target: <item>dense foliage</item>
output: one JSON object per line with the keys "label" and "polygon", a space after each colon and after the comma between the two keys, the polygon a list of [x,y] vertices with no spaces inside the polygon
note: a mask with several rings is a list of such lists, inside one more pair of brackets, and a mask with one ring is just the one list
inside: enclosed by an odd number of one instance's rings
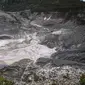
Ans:
{"label": "dense foliage", "polygon": [[80,0],[0,0],[1,5],[1,9],[3,9],[9,11],[14,11],[18,10],[16,11],[27,9],[35,10],[35,11],[39,10],[43,11],[47,10],[46,11],[52,10],[51,11],[58,9],[56,8],[62,8],[75,7],[81,7],[82,6],[83,8],[83,5]]}
{"label": "dense foliage", "polygon": [[7,80],[1,76],[0,77],[0,85],[14,85],[13,82],[12,82],[8,80]]}
{"label": "dense foliage", "polygon": [[80,78],[80,85],[85,85],[85,74],[82,74]]}

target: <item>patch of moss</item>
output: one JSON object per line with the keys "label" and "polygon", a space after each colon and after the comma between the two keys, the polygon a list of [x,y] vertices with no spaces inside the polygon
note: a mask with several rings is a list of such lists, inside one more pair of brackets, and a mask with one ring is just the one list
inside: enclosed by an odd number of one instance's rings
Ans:
{"label": "patch of moss", "polygon": [[85,74],[82,74],[80,77],[80,85],[85,85]]}
{"label": "patch of moss", "polygon": [[14,85],[14,83],[13,82],[6,79],[1,76],[0,77],[0,85]]}
{"label": "patch of moss", "polygon": [[52,85],[58,85],[57,81],[53,80]]}

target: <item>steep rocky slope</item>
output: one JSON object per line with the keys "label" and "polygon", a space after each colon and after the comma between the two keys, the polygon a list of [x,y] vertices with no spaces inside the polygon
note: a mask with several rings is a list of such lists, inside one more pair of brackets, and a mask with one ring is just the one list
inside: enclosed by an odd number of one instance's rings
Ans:
{"label": "steep rocky slope", "polygon": [[43,63],[43,67],[42,64],[43,61],[40,63],[39,64],[40,60],[36,65],[33,61],[25,59],[23,60],[22,60],[13,64],[10,66],[4,68],[0,70],[1,74],[0,75],[3,76],[8,79],[12,81],[14,81],[15,85],[79,85],[79,80],[81,75],[85,72],[84,67],[85,69],[85,64],[78,64],[80,63],[69,61],[71,62],[67,61],[59,60],[52,61],[52,60],[49,62]]}
{"label": "steep rocky slope", "polygon": [[6,78],[15,82],[15,85],[62,85],[78,85],[79,83],[79,79],[81,74],[85,72],[85,46],[84,42],[85,40],[84,32],[85,24],[85,18],[84,14],[85,12],[84,10],[80,10],[74,11],[75,10],[70,10],[67,12],[52,12],[46,13],[43,12],[39,13],[37,12],[31,13],[30,10],[24,10],[26,11],[12,12],[0,12],[0,43],[0,67],[1,67],[0,71],[0,75],[5,77]]}

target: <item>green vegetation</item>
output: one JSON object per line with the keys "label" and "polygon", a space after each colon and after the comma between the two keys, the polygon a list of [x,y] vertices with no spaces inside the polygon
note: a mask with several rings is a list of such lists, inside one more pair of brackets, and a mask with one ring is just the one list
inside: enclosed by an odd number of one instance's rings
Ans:
{"label": "green vegetation", "polygon": [[0,9],[4,10],[5,11],[18,11],[28,9],[30,9],[34,11],[47,11],[45,12],[50,11],[55,11],[59,8],[69,8],[67,7],[71,8],[80,7],[82,6],[83,8],[84,3],[80,2],[80,0],[0,0]]}
{"label": "green vegetation", "polygon": [[0,85],[14,85],[14,83],[6,79],[1,76],[0,77]]}
{"label": "green vegetation", "polygon": [[59,85],[57,81],[53,80],[52,84],[50,85]]}
{"label": "green vegetation", "polygon": [[82,74],[80,77],[80,85],[85,85],[85,74]]}

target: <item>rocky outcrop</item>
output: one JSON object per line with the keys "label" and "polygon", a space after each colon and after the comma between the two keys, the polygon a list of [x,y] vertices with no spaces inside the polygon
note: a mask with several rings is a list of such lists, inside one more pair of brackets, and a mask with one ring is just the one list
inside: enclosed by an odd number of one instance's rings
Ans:
{"label": "rocky outcrop", "polygon": [[[25,59],[15,63],[10,66],[4,68],[0,70],[1,75],[0,73],[0,75],[3,76],[9,80],[13,81],[15,84],[16,85],[32,85],[30,84],[37,85],[35,84],[40,85],[62,85],[63,82],[63,85],[75,85],[73,84],[78,85],[79,83],[79,79],[81,74],[85,72],[85,67],[84,69],[85,65],[84,64],[80,64],[76,62],[70,61],[59,60],[55,59],[57,60],[43,59],[43,57],[40,61],[40,58],[35,64],[33,61]],[[45,61],[43,60],[50,61],[45,63],[44,63]],[[43,61],[43,65],[42,67],[42,63]]]}
{"label": "rocky outcrop", "polygon": [[4,67],[8,66],[5,62],[0,60],[0,69],[4,68]]}
{"label": "rocky outcrop", "polygon": [[[31,60],[27,59],[22,59],[24,60],[20,60],[20,61],[15,63],[10,66],[4,67],[4,68],[0,70],[1,74],[0,75],[2,75],[8,79],[13,81],[18,80],[19,82],[24,71],[27,66],[27,64],[31,62]],[[23,62],[23,63],[22,64],[22,62]]]}

